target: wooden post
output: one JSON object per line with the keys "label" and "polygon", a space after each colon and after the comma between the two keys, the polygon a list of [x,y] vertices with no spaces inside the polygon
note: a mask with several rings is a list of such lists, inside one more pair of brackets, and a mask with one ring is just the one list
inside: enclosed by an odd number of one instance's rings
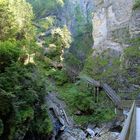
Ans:
{"label": "wooden post", "polygon": [[95,87],[92,87],[92,93],[95,100]]}
{"label": "wooden post", "polygon": [[98,101],[99,91],[99,87],[97,87],[97,103]]}
{"label": "wooden post", "polygon": [[97,87],[95,87],[95,103],[97,103]]}

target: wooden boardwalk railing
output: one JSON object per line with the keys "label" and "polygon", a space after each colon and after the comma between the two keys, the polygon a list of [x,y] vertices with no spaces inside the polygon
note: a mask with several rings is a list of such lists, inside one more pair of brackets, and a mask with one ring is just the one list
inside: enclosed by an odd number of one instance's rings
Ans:
{"label": "wooden boardwalk railing", "polygon": [[91,78],[85,75],[81,76],[80,75],[80,79],[81,79],[87,82],[91,85],[96,86],[94,87],[98,87],[104,90],[108,97],[114,102],[115,106],[118,106],[116,107],[121,108],[121,100],[119,96],[117,94],[108,84],[104,83],[102,83]]}
{"label": "wooden boardwalk railing", "polygon": [[[125,122],[124,126],[120,135],[120,136],[119,140],[140,140],[140,100],[136,100],[138,101],[134,101],[129,113],[129,114]],[[120,103],[122,103],[121,99],[116,93],[108,84],[104,83],[102,83],[91,78],[85,75],[85,76],[80,77],[80,79],[82,79],[88,83],[89,84],[94,86],[98,88],[100,88],[105,91],[106,95],[111,99],[118,108],[122,109],[122,104]]]}
{"label": "wooden boardwalk railing", "polygon": [[140,140],[140,101],[138,100],[136,101],[134,101],[129,113],[129,114],[124,124],[124,126],[121,133],[120,138],[120,140]]}
{"label": "wooden boardwalk railing", "polygon": [[134,102],[131,108],[128,116],[124,124],[124,126],[120,135],[120,139],[118,140],[135,140],[135,133],[136,119],[135,120],[136,116],[135,106],[136,106],[135,102]]}
{"label": "wooden boardwalk railing", "polygon": [[121,108],[121,99],[116,93],[110,86],[106,84],[102,84],[102,87],[108,96],[114,103],[117,107]]}

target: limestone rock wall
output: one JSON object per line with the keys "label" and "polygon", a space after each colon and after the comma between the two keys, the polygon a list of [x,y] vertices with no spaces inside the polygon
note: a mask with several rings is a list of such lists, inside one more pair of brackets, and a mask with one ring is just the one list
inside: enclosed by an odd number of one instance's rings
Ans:
{"label": "limestone rock wall", "polygon": [[[140,8],[134,8],[136,3],[135,2],[137,1],[133,0],[94,0],[94,6],[93,27],[93,34],[94,42],[93,49],[95,50],[93,56],[97,55],[101,56],[102,52],[108,51],[109,61],[108,67],[112,68],[112,71],[109,72],[110,79],[106,76],[101,79],[105,78],[105,82],[109,82],[109,83],[117,92],[122,93],[138,93],[140,90],[139,82],[136,81],[137,77],[139,77],[139,70],[137,70],[139,65],[139,55],[137,54],[133,54],[135,55],[132,59],[130,55],[133,50],[133,48],[130,53],[128,57],[124,56],[126,55],[124,49],[127,47],[133,47],[137,48],[132,44],[135,42],[131,43],[130,44],[130,40],[135,40],[132,38],[139,37],[140,37]],[[114,77],[111,72],[115,69],[112,64],[112,61],[114,58],[119,60],[120,64],[118,64],[118,68],[117,66],[118,71],[115,76],[114,75],[115,79],[114,81],[109,80]],[[106,69],[105,67],[102,73],[105,73]],[[135,66],[133,65],[129,65],[132,61]],[[133,82],[132,79],[136,79]]]}
{"label": "limestone rock wall", "polygon": [[60,24],[64,24],[67,25],[71,32],[74,36],[78,36],[76,35],[79,34],[77,30],[84,27],[87,23],[91,23],[92,25],[92,20],[93,4],[93,0],[67,0],[65,3],[64,7],[59,12],[58,19],[60,19]]}
{"label": "limestone rock wall", "polygon": [[139,14],[133,11],[134,0],[94,0],[95,10],[94,9],[93,26],[93,32],[94,44],[93,48],[94,48],[101,51],[105,49],[110,48],[120,52],[122,51],[124,47],[127,47],[127,44],[125,42],[127,39],[135,35],[136,32],[135,32],[137,29],[137,33],[139,31],[137,26],[139,26],[138,24],[139,22],[136,23],[136,19],[139,17],[140,13]]}

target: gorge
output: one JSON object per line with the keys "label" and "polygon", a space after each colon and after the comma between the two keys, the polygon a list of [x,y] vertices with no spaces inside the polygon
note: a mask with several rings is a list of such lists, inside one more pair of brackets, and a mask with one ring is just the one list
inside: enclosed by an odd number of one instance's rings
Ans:
{"label": "gorge", "polygon": [[90,139],[105,140],[117,140],[124,124],[125,119],[133,101],[140,99],[140,8],[140,0],[13,0],[0,0],[0,140],[86,140]]}

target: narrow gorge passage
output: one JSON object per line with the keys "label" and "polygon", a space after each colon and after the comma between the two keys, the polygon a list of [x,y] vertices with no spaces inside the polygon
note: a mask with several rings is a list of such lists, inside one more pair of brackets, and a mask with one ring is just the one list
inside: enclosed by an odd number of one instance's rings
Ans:
{"label": "narrow gorge passage", "polygon": [[140,0],[0,0],[0,140],[128,140],[139,140],[139,106],[135,107],[135,103],[140,100],[140,11]]}

